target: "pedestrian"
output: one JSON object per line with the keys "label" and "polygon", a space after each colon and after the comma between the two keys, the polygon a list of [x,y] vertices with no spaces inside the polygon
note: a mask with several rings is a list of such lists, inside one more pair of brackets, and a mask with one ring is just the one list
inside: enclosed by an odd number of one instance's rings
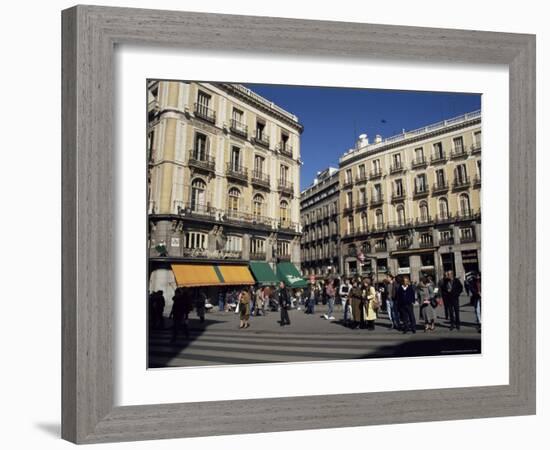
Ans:
{"label": "pedestrian", "polygon": [[191,294],[188,288],[177,287],[175,293],[172,299],[173,301],[172,309],[169,317],[173,319],[173,323],[171,343],[176,342],[178,331],[182,328],[186,338],[189,338],[188,316],[192,309],[192,299]]}
{"label": "pedestrian", "polygon": [[476,318],[477,330],[479,332],[481,332],[481,276],[478,272],[475,277],[470,284],[470,288],[472,295],[471,302],[474,308]]}
{"label": "pedestrian", "polygon": [[290,306],[290,301],[289,294],[284,282],[280,280],[279,288],[277,292],[277,297],[280,309],[280,326],[290,325],[290,321],[288,313],[288,310]]}
{"label": "pedestrian", "polygon": [[207,296],[204,290],[200,289],[197,296],[196,303],[196,311],[201,323],[205,322],[205,314],[206,308]]}
{"label": "pedestrian", "polygon": [[377,318],[376,312],[380,305],[378,300],[376,291],[369,278],[363,278],[362,287],[363,312],[363,316],[366,322],[366,328],[369,330],[375,330],[375,321]]}
{"label": "pedestrian", "polygon": [[316,301],[316,289],[314,284],[310,283],[307,290],[306,297],[306,308],[305,313],[308,314],[314,314],[315,305]]}
{"label": "pedestrian", "polygon": [[443,283],[442,290],[443,301],[448,303],[449,307],[449,311],[450,329],[451,331],[456,328],[458,332],[460,329],[460,312],[459,297],[463,290],[463,286],[459,279],[455,278],[453,270],[449,270],[447,273]]}
{"label": "pedestrian", "polygon": [[335,317],[333,316],[334,308],[335,303],[336,291],[333,280],[329,280],[326,284],[326,293],[327,297],[328,309],[327,314],[324,315],[325,319],[330,320],[335,320]]}
{"label": "pedestrian", "polygon": [[386,306],[388,315],[391,325],[390,329],[400,329],[399,316],[397,302],[395,301],[397,284],[392,274],[388,274],[385,281],[386,300]]}
{"label": "pedestrian", "polygon": [[224,312],[225,310],[225,301],[226,295],[223,289],[220,289],[218,292],[218,308],[220,312]]}
{"label": "pedestrian", "polygon": [[403,333],[407,333],[409,331],[416,334],[416,321],[413,308],[415,301],[415,294],[413,286],[411,286],[409,277],[403,277],[403,284],[396,289],[396,301],[399,309],[400,317],[403,323],[403,327],[402,329]]}
{"label": "pedestrian", "polygon": [[434,289],[433,285],[426,277],[422,277],[417,287],[417,291],[420,307],[419,315],[424,322],[424,332],[435,330],[435,313],[433,305],[434,298]]}
{"label": "pedestrian", "polygon": [[445,271],[444,274],[443,278],[439,281],[438,286],[438,293],[442,300],[444,308],[444,312],[445,320],[449,322],[450,312],[450,305],[448,296],[444,295],[443,294],[444,290],[444,285],[446,281],[448,271]]}
{"label": "pedestrian", "polygon": [[255,316],[262,315],[264,314],[262,312],[264,308],[263,300],[264,296],[264,287],[258,287],[255,294]]}
{"label": "pedestrian", "polygon": [[251,297],[248,289],[244,288],[240,293],[238,297],[239,314],[240,318],[240,323],[239,328],[247,328],[251,325],[249,323],[251,307]]}
{"label": "pedestrian", "polygon": [[352,287],[350,282],[347,278],[341,283],[338,291],[344,314],[344,325],[347,326],[350,319],[349,310],[350,305],[348,301],[349,293]]}
{"label": "pedestrian", "polygon": [[360,284],[360,280],[354,279],[352,282],[352,287],[349,293],[348,301],[351,301],[352,316],[351,319],[351,328],[354,329],[358,327],[363,328],[363,301],[362,290]]}

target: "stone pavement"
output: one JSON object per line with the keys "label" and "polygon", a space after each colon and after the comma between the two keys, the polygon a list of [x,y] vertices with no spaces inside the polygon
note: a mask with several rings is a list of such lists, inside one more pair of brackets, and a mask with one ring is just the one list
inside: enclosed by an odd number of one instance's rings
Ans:
{"label": "stone pavement", "polygon": [[327,306],[317,305],[314,315],[306,315],[303,310],[289,310],[291,325],[280,327],[278,312],[268,312],[266,316],[251,317],[249,329],[239,329],[239,317],[236,313],[214,311],[206,314],[206,321],[201,324],[193,311],[189,320],[190,337],[186,340],[181,333],[175,344],[171,344],[171,322],[166,318],[164,330],[151,330],[149,338],[149,367],[169,367],[309,361],[390,357],[423,356],[457,354],[473,354],[481,352],[481,334],[477,331],[473,309],[468,303],[468,297],[462,296],[461,301],[461,330],[450,331],[442,307],[437,307],[436,331],[425,333],[423,323],[418,320],[418,307],[414,306],[417,320],[417,334],[403,334],[396,330],[392,330],[386,313],[380,312],[374,331],[362,329],[353,330],[344,326],[342,322],[343,314],[341,306],[335,306],[334,322],[322,318]]}

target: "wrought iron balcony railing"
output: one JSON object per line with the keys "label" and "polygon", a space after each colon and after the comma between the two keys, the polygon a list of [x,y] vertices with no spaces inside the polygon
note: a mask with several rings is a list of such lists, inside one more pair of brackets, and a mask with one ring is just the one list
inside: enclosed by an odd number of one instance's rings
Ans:
{"label": "wrought iron balcony railing", "polygon": [[245,124],[235,119],[232,119],[230,123],[230,131],[234,134],[238,135],[245,138],[248,136],[248,126]]}
{"label": "wrought iron balcony railing", "polygon": [[245,167],[232,163],[227,163],[226,170],[226,176],[235,179],[242,181],[248,181],[248,169]]}
{"label": "wrought iron balcony railing", "polygon": [[205,105],[200,103],[195,103],[194,106],[194,112],[195,116],[204,120],[211,123],[215,123],[216,121],[216,112],[212,109]]}
{"label": "wrought iron balcony railing", "polygon": [[215,161],[209,154],[198,151],[194,149],[189,152],[188,165],[196,168],[212,172],[215,170]]}

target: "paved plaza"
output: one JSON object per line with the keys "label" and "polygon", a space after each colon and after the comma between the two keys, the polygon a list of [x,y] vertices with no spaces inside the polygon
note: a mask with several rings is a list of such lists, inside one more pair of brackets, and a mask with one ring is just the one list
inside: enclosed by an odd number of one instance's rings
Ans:
{"label": "paved plaza", "polygon": [[414,306],[417,319],[417,334],[403,334],[396,330],[392,330],[386,313],[381,312],[374,331],[363,329],[352,330],[343,325],[341,307],[336,306],[335,321],[328,321],[322,318],[327,306],[317,305],[314,315],[306,315],[303,310],[289,310],[291,325],[280,327],[278,312],[268,312],[266,316],[251,317],[249,329],[239,329],[239,317],[236,313],[214,311],[206,314],[205,322],[201,323],[192,311],[189,322],[190,335],[188,340],[181,333],[175,343],[170,343],[172,333],[170,320],[166,319],[164,330],[150,330],[149,347],[149,368],[171,367],[308,361],[459,354],[475,354],[481,352],[481,335],[477,330],[473,308],[469,305],[467,296],[461,298],[461,330],[450,331],[441,306],[437,308],[437,320],[436,331],[424,332],[422,322],[418,321],[418,307]]}

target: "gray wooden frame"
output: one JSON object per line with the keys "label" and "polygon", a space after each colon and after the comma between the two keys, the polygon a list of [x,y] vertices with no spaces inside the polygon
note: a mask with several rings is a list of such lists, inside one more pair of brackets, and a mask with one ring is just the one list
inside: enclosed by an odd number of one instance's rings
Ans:
{"label": "gray wooden frame", "polygon": [[[169,438],[410,422],[535,414],[535,39],[534,35],[226,15],[86,6],[77,6],[62,12],[62,150],[63,258],[62,283],[62,438],[80,443]],[[297,397],[271,399],[114,407],[112,346],[114,297],[113,228],[114,186],[113,147],[113,48],[120,43],[157,45],[196,49],[322,56],[332,58],[384,58],[426,61],[502,64],[509,66],[510,82],[510,282],[509,286],[510,320],[510,379],[508,385],[378,393]]]}

